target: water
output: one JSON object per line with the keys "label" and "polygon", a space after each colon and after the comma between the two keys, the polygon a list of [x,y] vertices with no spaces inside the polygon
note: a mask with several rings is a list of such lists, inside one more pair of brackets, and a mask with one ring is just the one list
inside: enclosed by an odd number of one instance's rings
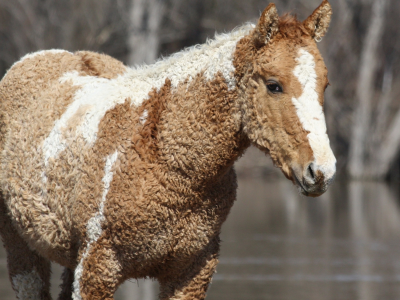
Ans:
{"label": "water", "polygon": [[256,299],[319,300],[338,299],[345,300],[400,299],[400,213],[397,198],[385,184],[354,182],[347,186],[337,182],[328,193],[317,199],[306,198],[301,196],[285,181],[266,184],[261,180],[241,181],[238,200],[223,230],[223,242],[220,265],[207,299]]}
{"label": "water", "polygon": [[[372,183],[354,182],[347,184],[336,182],[326,194],[316,199],[300,196],[288,180],[267,181],[262,179],[240,179],[239,184],[238,199],[222,230],[222,244],[220,262],[207,296],[207,300],[225,299],[236,300],[268,300],[358,300],[389,300],[400,299],[400,208],[397,193],[382,183]],[[116,293],[116,300],[150,300],[157,299],[158,285],[152,281],[126,282]],[[1,300],[15,299],[8,280],[5,261],[4,250],[0,248],[0,290]],[[57,295],[58,289],[60,268],[56,266],[53,270],[53,295]]]}

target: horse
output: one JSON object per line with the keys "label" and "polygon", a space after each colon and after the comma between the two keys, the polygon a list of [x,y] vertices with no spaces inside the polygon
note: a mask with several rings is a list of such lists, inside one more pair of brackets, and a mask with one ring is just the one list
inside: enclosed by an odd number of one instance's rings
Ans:
{"label": "horse", "polygon": [[237,182],[233,164],[252,144],[270,156],[273,161],[304,195],[315,197],[324,193],[335,176],[336,160],[329,143],[323,110],[324,92],[328,84],[327,70],[316,44],[327,32],[332,12],[330,4],[325,0],[303,23],[290,15],[279,17],[275,4],[270,4],[262,13],[257,24],[246,24],[228,33],[219,35],[202,45],[191,47],[147,66],[128,67],[107,55],[84,51],[72,53],[64,50],[49,50],[28,54],[10,68],[0,83],[0,231],[7,254],[10,281],[18,299],[51,299],[49,291],[50,261],[64,266],[63,282],[59,299],[111,299],[120,284],[130,278],[153,278],[160,282],[160,299],[204,299],[218,261],[221,228],[236,198]]}

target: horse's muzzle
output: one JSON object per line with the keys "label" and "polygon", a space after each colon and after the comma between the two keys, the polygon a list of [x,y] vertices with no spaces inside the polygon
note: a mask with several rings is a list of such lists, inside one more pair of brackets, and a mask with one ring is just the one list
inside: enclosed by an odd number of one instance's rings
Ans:
{"label": "horse's muzzle", "polygon": [[336,172],[336,165],[330,166],[328,168],[325,166],[319,166],[312,162],[302,167],[298,167],[292,168],[292,175],[294,183],[300,188],[302,194],[312,197],[317,197],[323,194],[334,180]]}

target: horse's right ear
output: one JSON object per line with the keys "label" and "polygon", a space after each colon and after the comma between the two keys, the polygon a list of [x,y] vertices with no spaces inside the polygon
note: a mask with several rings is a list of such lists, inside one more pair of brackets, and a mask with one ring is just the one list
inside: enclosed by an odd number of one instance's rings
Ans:
{"label": "horse's right ear", "polygon": [[271,3],[263,12],[257,24],[253,35],[254,37],[254,41],[257,47],[261,47],[269,42],[270,39],[277,33],[279,29],[278,27],[279,17],[275,4]]}
{"label": "horse's right ear", "polygon": [[326,33],[330,24],[332,12],[332,8],[328,1],[329,0],[324,0],[321,4],[303,23],[304,26],[311,36],[313,38],[318,42],[322,40],[323,37]]}

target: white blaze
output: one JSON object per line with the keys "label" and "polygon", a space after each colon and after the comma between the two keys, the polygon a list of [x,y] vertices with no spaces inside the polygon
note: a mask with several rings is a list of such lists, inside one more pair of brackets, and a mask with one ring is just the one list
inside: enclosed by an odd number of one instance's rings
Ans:
{"label": "white blaze", "polygon": [[299,56],[296,60],[298,63],[294,70],[294,74],[302,85],[303,89],[302,95],[298,98],[292,98],[292,101],[297,110],[297,114],[305,130],[309,132],[308,137],[310,145],[313,151],[316,167],[324,174],[326,178],[330,178],[335,174],[336,168],[336,159],[331,149],[326,126],[325,119],[322,107],[318,100],[319,97],[316,91],[317,85],[317,76],[315,68],[315,61],[313,55],[303,49],[299,49]]}
{"label": "white blaze", "polygon": [[86,249],[78,265],[75,270],[74,277],[73,288],[73,292],[72,296],[73,300],[81,300],[80,289],[80,281],[83,271],[83,260],[87,257],[90,250],[90,246],[98,240],[102,233],[102,224],[105,219],[104,214],[104,206],[113,176],[113,172],[111,170],[118,157],[118,152],[116,151],[115,153],[107,157],[105,166],[104,170],[105,174],[102,180],[103,184],[103,192],[101,201],[99,206],[99,210],[96,215],[89,219],[87,226],[87,241]]}

